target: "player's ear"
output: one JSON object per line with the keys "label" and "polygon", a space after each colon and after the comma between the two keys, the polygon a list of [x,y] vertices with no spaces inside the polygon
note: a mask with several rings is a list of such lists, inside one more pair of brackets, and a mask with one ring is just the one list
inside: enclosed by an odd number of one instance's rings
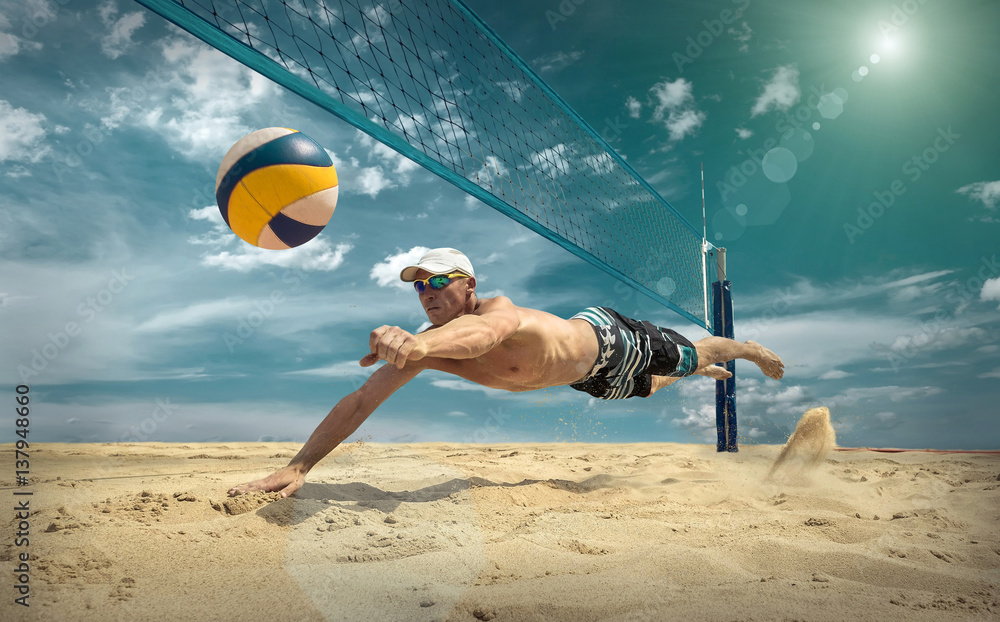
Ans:
{"label": "player's ear", "polygon": [[467,291],[474,292],[476,287],[477,282],[475,277],[469,277],[467,283]]}

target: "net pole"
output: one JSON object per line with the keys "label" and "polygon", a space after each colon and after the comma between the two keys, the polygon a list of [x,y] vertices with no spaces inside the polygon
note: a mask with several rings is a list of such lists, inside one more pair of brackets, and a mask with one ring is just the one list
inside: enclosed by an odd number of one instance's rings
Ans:
{"label": "net pole", "polygon": [[702,263],[703,296],[705,329],[711,331],[710,322],[710,317],[708,311],[708,290],[707,257],[709,245],[707,241],[707,226],[704,175],[704,164],[702,161],[701,166],[701,184],[703,215]]}
{"label": "net pole", "polygon": [[[735,388],[736,383],[735,360],[719,364],[732,374],[730,378],[716,381],[716,392],[717,452],[738,452]],[[726,275],[726,248],[716,248],[717,279],[713,284],[713,304],[714,336],[734,339],[733,310],[731,294],[731,284]]]}

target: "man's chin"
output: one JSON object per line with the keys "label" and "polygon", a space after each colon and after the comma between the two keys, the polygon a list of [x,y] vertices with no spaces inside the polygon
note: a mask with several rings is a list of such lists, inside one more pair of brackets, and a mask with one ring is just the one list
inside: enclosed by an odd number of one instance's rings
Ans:
{"label": "man's chin", "polygon": [[441,308],[426,309],[425,312],[429,320],[434,324],[439,325],[447,321],[448,319]]}

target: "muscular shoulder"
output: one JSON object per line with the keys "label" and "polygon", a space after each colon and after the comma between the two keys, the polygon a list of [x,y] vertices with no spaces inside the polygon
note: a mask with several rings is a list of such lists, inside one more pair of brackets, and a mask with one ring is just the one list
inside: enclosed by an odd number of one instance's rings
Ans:
{"label": "muscular shoulder", "polygon": [[520,309],[508,298],[504,296],[499,296],[493,298],[480,300],[474,313],[485,320],[486,324],[494,333],[494,339],[498,343],[507,339],[516,333],[521,325],[521,318]]}
{"label": "muscular shoulder", "polygon": [[518,309],[509,298],[505,296],[497,296],[497,297],[485,299],[479,299],[479,303],[474,313],[477,315],[482,315],[486,313],[491,313],[507,311],[515,311]]}

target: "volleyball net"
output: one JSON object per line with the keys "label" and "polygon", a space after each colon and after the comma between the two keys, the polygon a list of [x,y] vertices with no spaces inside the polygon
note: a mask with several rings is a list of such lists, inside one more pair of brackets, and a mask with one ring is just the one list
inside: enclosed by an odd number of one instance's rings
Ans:
{"label": "volleyball net", "polygon": [[389,3],[334,0],[136,0],[143,5],[231,57],[344,120],[509,217],[710,331],[704,236],[668,203],[461,0],[421,0]]}

